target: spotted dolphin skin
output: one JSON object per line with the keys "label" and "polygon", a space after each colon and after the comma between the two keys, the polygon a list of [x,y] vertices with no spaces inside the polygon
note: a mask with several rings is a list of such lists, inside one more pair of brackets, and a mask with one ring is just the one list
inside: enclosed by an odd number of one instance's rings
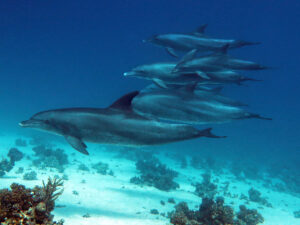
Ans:
{"label": "spotted dolphin skin", "polygon": [[230,49],[237,48],[248,45],[252,45],[259,44],[258,42],[251,42],[239,40],[229,39],[218,39],[209,37],[203,34],[206,27],[206,25],[203,25],[198,28],[196,32],[191,33],[187,34],[174,33],[155,35],[143,42],[148,42],[164,47],[170,55],[177,57],[176,51],[182,51],[187,52],[193,49],[196,49],[200,51],[217,51],[226,45],[228,45]]}
{"label": "spotted dolphin skin", "polygon": [[133,112],[131,108],[131,100],[140,93],[136,91],[122,97],[107,108],[76,108],[58,109],[40,112],[36,114],[26,121],[20,122],[20,126],[39,129],[64,136],[69,144],[78,151],[84,154],[88,154],[84,141],[97,143],[118,145],[131,146],[143,146],[156,145],[185,140],[201,137],[219,138],[211,133],[211,128],[200,130],[188,125],[180,124],[173,124],[161,122],[154,120],[148,119]]}

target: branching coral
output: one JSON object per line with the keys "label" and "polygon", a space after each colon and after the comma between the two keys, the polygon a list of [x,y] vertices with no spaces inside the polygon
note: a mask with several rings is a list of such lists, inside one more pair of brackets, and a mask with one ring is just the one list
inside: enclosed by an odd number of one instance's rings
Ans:
{"label": "branching coral", "polygon": [[43,187],[38,187],[38,186],[33,189],[27,189],[22,185],[14,183],[11,186],[11,190],[5,189],[0,190],[0,221],[1,225],[10,225],[14,224],[31,225],[37,224],[46,225],[64,224],[61,222],[56,223],[52,221],[53,217],[50,213],[54,208],[54,201],[63,193],[61,188],[63,184],[61,180],[53,179],[49,178],[46,186],[43,181]]}

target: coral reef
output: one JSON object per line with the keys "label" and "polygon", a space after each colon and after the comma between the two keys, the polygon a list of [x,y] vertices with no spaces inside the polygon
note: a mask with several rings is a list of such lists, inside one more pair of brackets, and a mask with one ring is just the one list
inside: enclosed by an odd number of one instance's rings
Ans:
{"label": "coral reef", "polygon": [[160,212],[156,209],[152,209],[151,208],[150,213],[154,215],[158,215],[159,213]]}
{"label": "coral reef", "polygon": [[11,190],[5,189],[0,190],[0,223],[4,225],[20,224],[25,225],[32,225],[36,224],[47,225],[62,225],[63,221],[58,222],[54,222],[51,212],[54,208],[55,203],[54,202],[62,193],[60,189],[63,183],[59,180],[51,180],[50,177],[46,186],[43,181],[43,187],[39,187],[37,186],[33,189],[27,189],[22,185],[14,183],[10,186]]}
{"label": "coral reef", "polygon": [[2,159],[2,161],[0,161],[0,177],[2,177],[7,173],[5,172],[10,172],[8,171],[12,170],[13,166],[14,166],[14,162],[9,161],[6,159]]}
{"label": "coral reef", "polygon": [[63,149],[58,149],[54,150],[50,148],[48,148],[44,145],[40,145],[38,146],[37,146],[32,149],[35,153],[36,158],[38,159],[33,160],[33,165],[39,168],[39,169],[54,168],[58,170],[59,172],[63,172],[64,170],[64,166],[68,164],[69,163],[68,158],[69,157],[65,154]]}
{"label": "coral reef", "polygon": [[15,164],[15,162],[20,161],[23,157],[23,153],[19,151],[19,150],[15,148],[11,148],[8,153],[7,155],[9,158],[9,160],[8,160],[4,158],[0,161],[0,177],[2,177],[8,172],[12,170]]}
{"label": "coral reef", "polygon": [[213,184],[211,181],[211,174],[207,173],[206,173],[202,175],[203,179],[201,183],[192,184],[194,185],[196,189],[195,190],[195,194],[200,197],[203,198],[213,198],[217,193],[217,185]]}
{"label": "coral reef", "polygon": [[300,218],[300,210],[298,211],[294,211],[293,213],[295,218]]}
{"label": "coral reef", "polygon": [[7,155],[10,159],[11,162],[16,162],[21,160],[24,156],[22,152],[21,152],[16,148],[11,148],[8,153]]}
{"label": "coral reef", "polygon": [[245,208],[245,206],[240,206],[240,212],[238,212],[236,217],[232,207],[224,205],[224,198],[218,197],[215,201],[211,199],[207,198],[203,198],[199,210],[194,211],[189,209],[187,203],[183,202],[180,203],[175,206],[175,211],[169,213],[170,222],[175,225],[254,225],[264,222],[263,217],[255,210],[250,210]]}
{"label": "coral reef", "polygon": [[251,190],[250,188],[248,192],[249,198],[249,200],[255,202],[259,203],[268,207],[272,207],[272,206],[266,199],[261,197],[261,193],[257,190],[253,188],[251,188]]}
{"label": "coral reef", "polygon": [[29,180],[29,181],[33,180],[37,180],[37,173],[35,171],[31,171],[31,172],[26,173],[23,175],[23,179],[25,180]]}
{"label": "coral reef", "polygon": [[84,164],[82,163],[78,166],[78,170],[84,171],[88,171],[87,172],[91,170]]}
{"label": "coral reef", "polygon": [[105,163],[99,162],[97,163],[92,165],[92,169],[95,169],[97,173],[101,174],[102,175],[107,175],[107,174],[112,176],[114,175],[113,171],[109,169],[109,165]]}
{"label": "coral reef", "polygon": [[237,218],[241,221],[240,224],[243,225],[254,225],[265,222],[264,221],[264,218],[256,211],[258,210],[252,209],[247,209],[244,205],[240,205],[240,210],[237,214]]}
{"label": "coral reef", "polygon": [[156,157],[152,157],[147,159],[139,160],[136,163],[136,169],[141,173],[140,177],[134,177],[130,179],[130,182],[138,185],[142,185],[153,186],[160,190],[166,191],[173,190],[177,188],[179,188],[179,184],[173,181],[173,180],[178,174],[177,172],[170,169],[166,168],[166,165],[162,164]]}

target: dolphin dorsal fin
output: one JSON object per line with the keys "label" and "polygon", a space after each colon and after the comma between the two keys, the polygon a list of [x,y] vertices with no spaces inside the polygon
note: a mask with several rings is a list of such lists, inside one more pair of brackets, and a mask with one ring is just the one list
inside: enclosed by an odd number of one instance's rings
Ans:
{"label": "dolphin dorsal fin", "polygon": [[208,24],[204,24],[200,26],[199,26],[194,33],[196,36],[203,36],[205,32],[205,30]]}
{"label": "dolphin dorsal fin", "polygon": [[135,92],[131,92],[127,94],[126,94],[117,100],[111,105],[110,106],[109,108],[112,108],[124,110],[130,110],[131,108],[131,103],[133,98],[139,94],[139,91],[133,91]]}

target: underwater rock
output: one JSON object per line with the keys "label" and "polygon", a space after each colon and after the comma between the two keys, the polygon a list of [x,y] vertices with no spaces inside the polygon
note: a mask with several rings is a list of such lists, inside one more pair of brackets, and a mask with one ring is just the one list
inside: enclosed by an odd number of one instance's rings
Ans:
{"label": "underwater rock", "polygon": [[26,147],[27,145],[27,144],[26,140],[24,140],[20,138],[19,138],[15,140],[15,145],[18,147]]}
{"label": "underwater rock", "polygon": [[21,160],[24,156],[25,155],[16,148],[11,148],[8,153],[7,155],[10,159],[11,162],[16,162]]}
{"label": "underwater rock", "polygon": [[35,171],[31,171],[31,172],[26,173],[23,175],[23,179],[26,180],[30,181],[33,180],[37,180],[37,173]]}
{"label": "underwater rock", "polygon": [[162,200],[161,199],[160,204],[164,206],[165,204],[166,203]]}
{"label": "underwater rock", "polygon": [[263,217],[255,210],[249,210],[242,206],[236,217],[233,209],[229,206],[224,205],[224,200],[222,197],[218,197],[215,202],[213,199],[203,198],[199,210],[194,211],[189,209],[187,203],[181,202],[175,206],[175,211],[169,213],[170,222],[175,225],[201,225],[199,224],[208,225],[225,225],[229,224],[234,225],[254,225],[264,222]]}
{"label": "underwater rock", "polygon": [[14,183],[10,186],[11,190],[7,189],[0,189],[0,223],[3,225],[21,224],[24,225],[43,224],[52,225],[62,225],[64,221],[54,222],[51,213],[54,208],[55,204],[55,200],[62,194],[62,190],[60,190],[62,183],[58,180],[51,180],[50,177],[47,184],[43,183],[43,187],[36,186],[36,187],[32,189],[28,189],[24,186],[19,184]]}
{"label": "underwater rock", "polygon": [[64,166],[68,164],[69,164],[68,157],[64,152],[64,150],[59,148],[55,150],[48,148],[47,149],[45,145],[38,145],[40,146],[36,146],[32,149],[35,153],[35,157],[36,155],[37,159],[33,160],[33,165],[39,168],[39,169],[54,168],[58,170],[59,172],[63,172],[64,170]]}
{"label": "underwater rock", "polygon": [[173,190],[179,188],[179,184],[173,181],[173,180],[178,174],[177,172],[170,169],[166,168],[166,165],[162,164],[157,158],[153,157],[150,158],[142,160],[139,160],[136,164],[136,169],[141,173],[140,177],[134,177],[130,179],[130,183],[135,183],[133,184],[142,185],[153,186],[158,189],[161,190],[166,191]]}
{"label": "underwater rock", "polygon": [[204,180],[200,183],[192,184],[196,187],[195,192],[196,195],[202,198],[214,198],[214,197],[217,193],[217,185],[213,184],[211,181],[211,174],[207,173],[206,173],[202,175],[203,179]]}

